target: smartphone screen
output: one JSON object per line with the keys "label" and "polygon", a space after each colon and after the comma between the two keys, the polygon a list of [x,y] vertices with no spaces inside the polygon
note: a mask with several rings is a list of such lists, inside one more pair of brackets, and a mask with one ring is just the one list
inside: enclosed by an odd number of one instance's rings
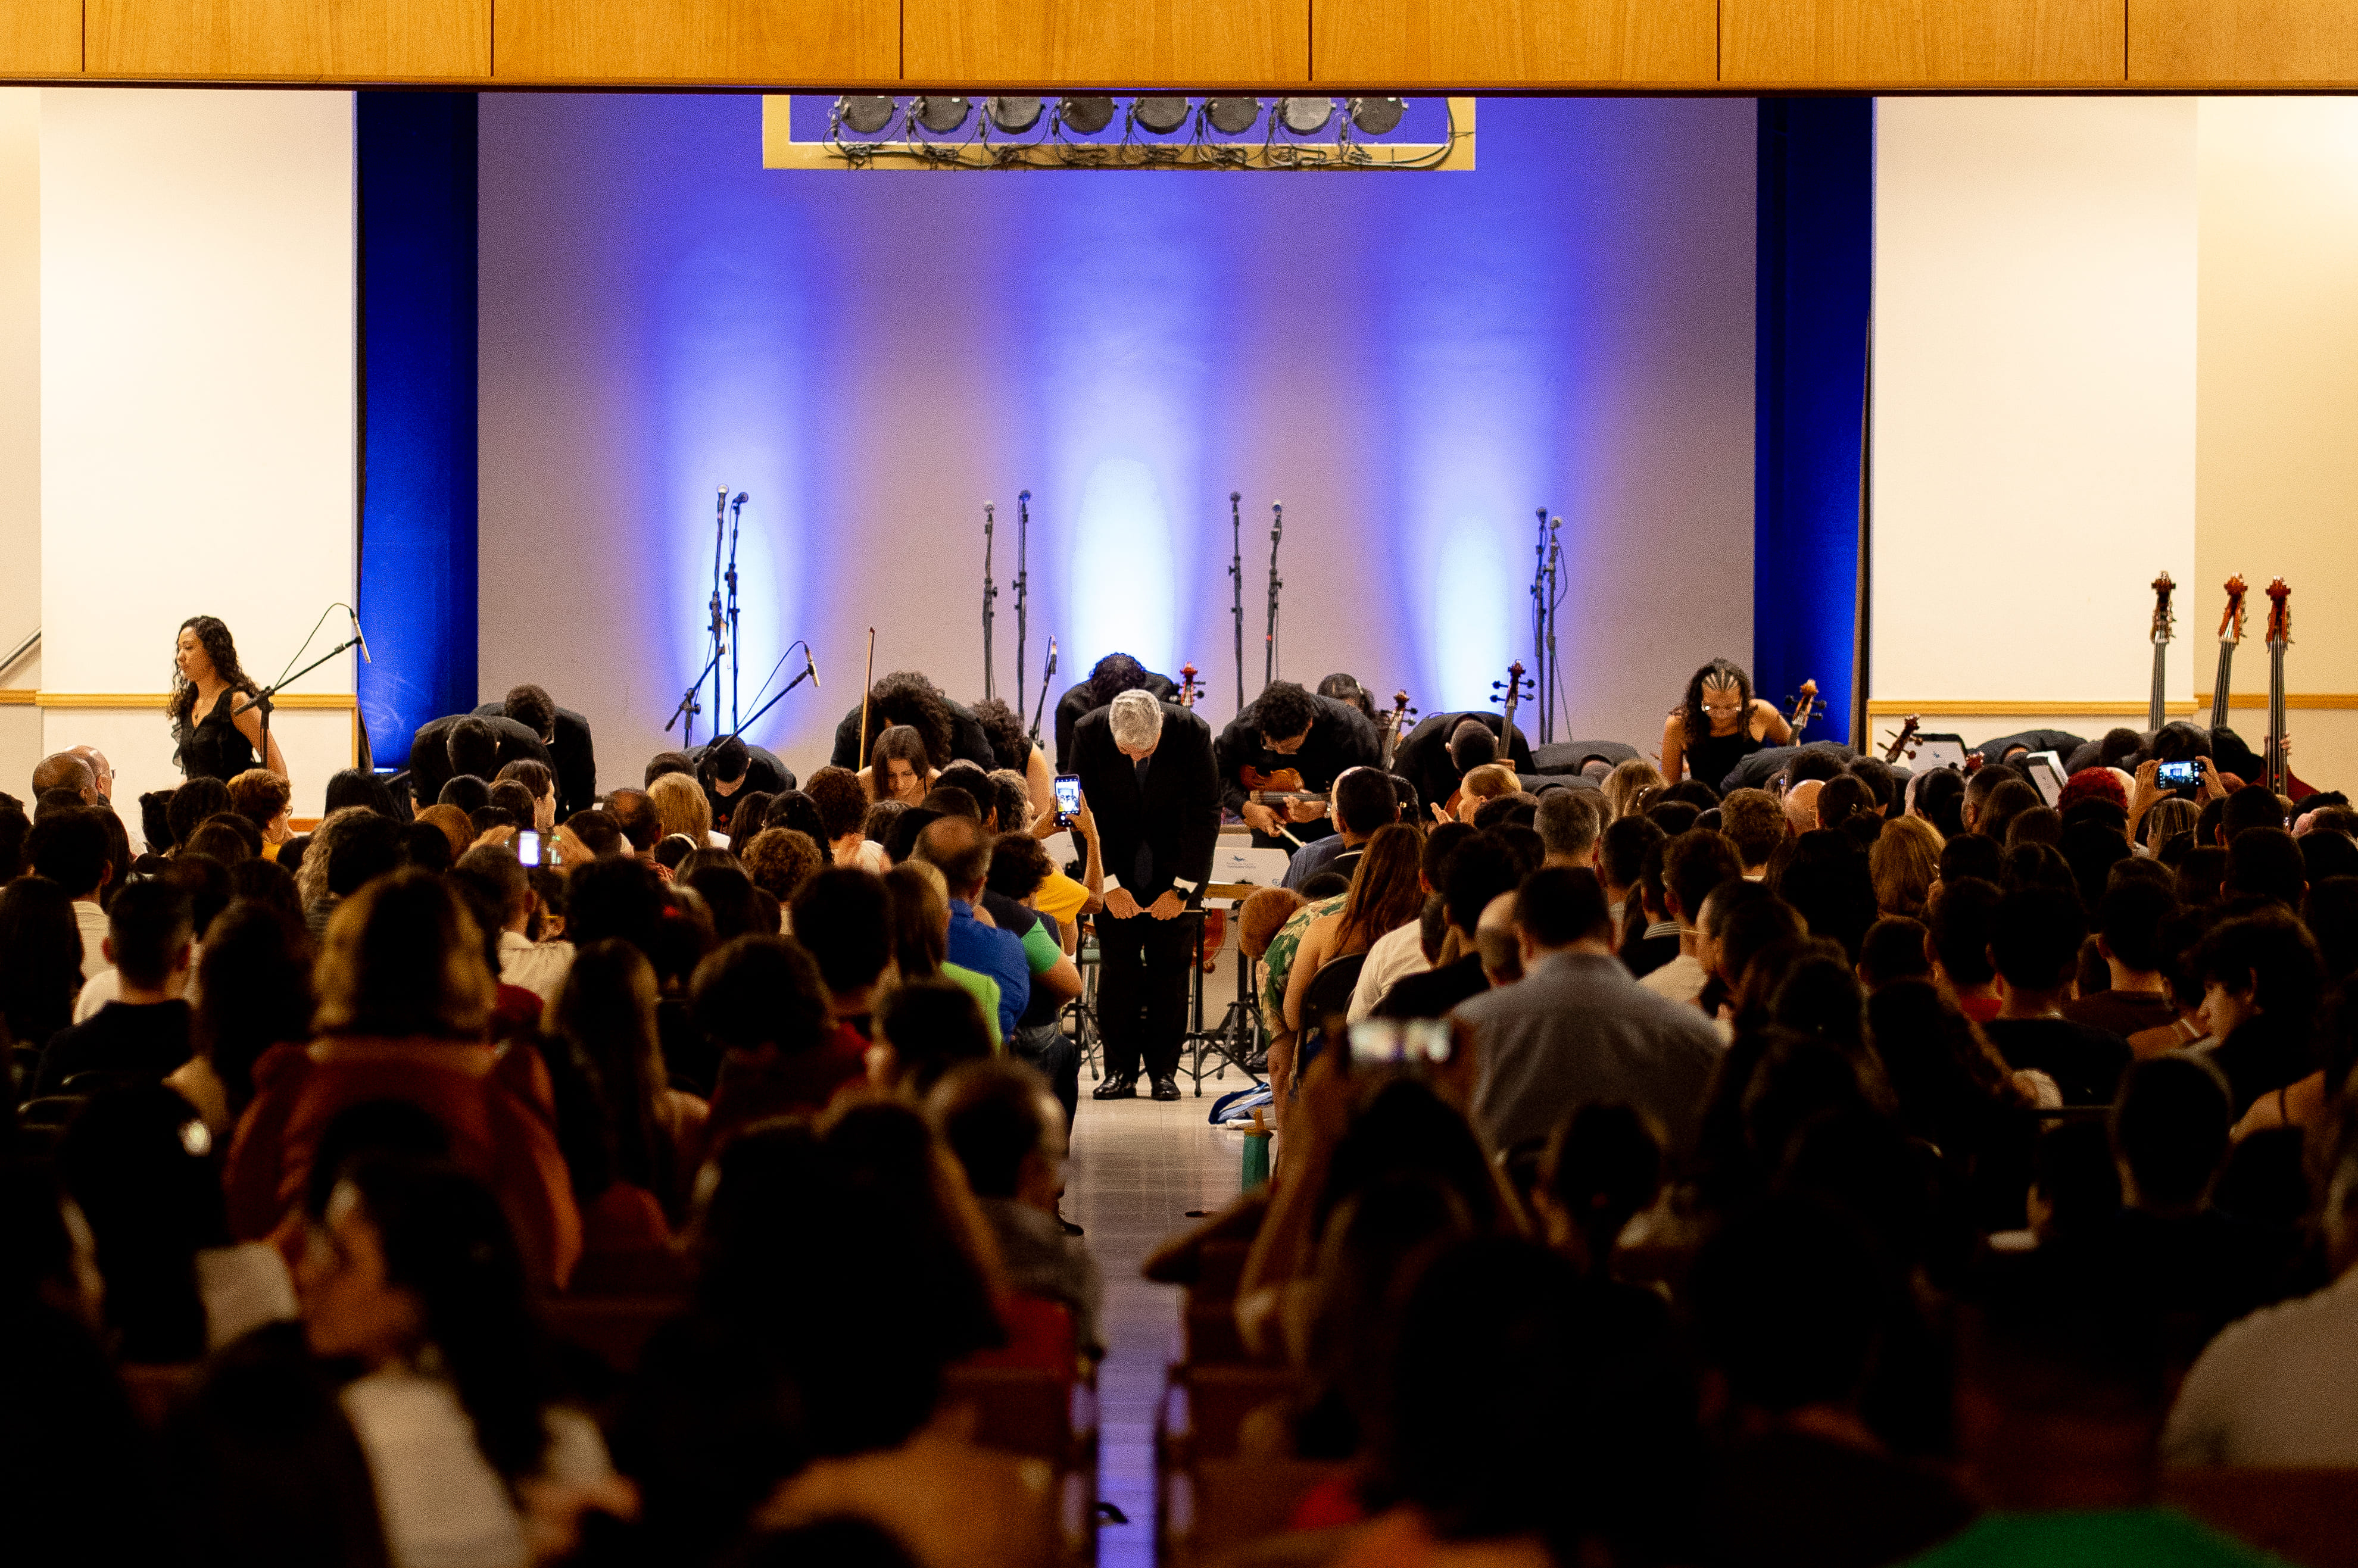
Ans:
{"label": "smartphone screen", "polygon": [[1069,827],[1076,818],[1080,805],[1080,782],[1076,774],[1059,774],[1054,780],[1057,827]]}
{"label": "smartphone screen", "polygon": [[2157,770],[2157,782],[2165,788],[2191,787],[2199,783],[2197,764],[2190,762],[2162,762]]}
{"label": "smartphone screen", "polygon": [[541,863],[541,845],[540,835],[534,829],[521,829],[516,836],[516,847],[519,862],[525,867],[538,867]]}

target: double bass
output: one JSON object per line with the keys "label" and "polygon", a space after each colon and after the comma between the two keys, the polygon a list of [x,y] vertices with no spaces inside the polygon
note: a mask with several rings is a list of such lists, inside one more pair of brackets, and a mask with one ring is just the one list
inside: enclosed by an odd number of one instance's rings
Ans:
{"label": "double bass", "polygon": [[1419,711],[1410,706],[1408,694],[1404,688],[1395,691],[1393,708],[1379,718],[1379,765],[1388,772],[1392,768],[1399,737],[1408,719]]}
{"label": "double bass", "polygon": [[2166,723],[2165,704],[2166,661],[2174,622],[2171,603],[2174,584],[2167,570],[2163,569],[2150,585],[2156,596],[2156,604],[2148,634],[2153,646],[2153,660],[2148,710],[2148,732],[2158,733]]}
{"label": "double bass", "polygon": [[2280,576],[2273,580],[2266,591],[2271,602],[2266,643],[2270,656],[2270,685],[2268,697],[2268,729],[2265,752],[2266,787],[2281,797],[2290,795],[2290,780],[2287,760],[2288,741],[2284,669],[2285,655],[2289,644],[2289,589]]}
{"label": "double bass", "polygon": [[2214,730],[2227,728],[2229,721],[2230,686],[2233,660],[2245,632],[2247,585],[2240,573],[2229,579],[2223,587],[2227,597],[2219,629],[2219,643],[2210,727]]}

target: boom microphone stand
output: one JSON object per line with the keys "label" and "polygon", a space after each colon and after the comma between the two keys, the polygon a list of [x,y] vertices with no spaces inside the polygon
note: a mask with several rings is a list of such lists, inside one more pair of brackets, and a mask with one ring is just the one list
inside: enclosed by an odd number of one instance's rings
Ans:
{"label": "boom microphone stand", "polygon": [[1058,664],[1057,643],[1052,634],[1048,640],[1047,653],[1038,697],[1028,732],[1028,739],[1034,746],[1038,743],[1045,700],[1050,682],[1056,671]]}
{"label": "boom microphone stand", "polygon": [[987,701],[995,696],[993,667],[994,617],[993,602],[998,591],[993,580],[991,557],[995,516],[994,503],[985,502],[985,562],[982,606],[984,697]]}
{"label": "boom microphone stand", "polygon": [[1019,492],[1018,545],[1018,564],[1015,583],[1015,603],[1017,624],[1017,643],[1014,670],[1014,681],[1019,701],[1025,661],[1028,629],[1028,504],[1031,492],[1025,490]]}
{"label": "boom microphone stand", "polygon": [[[806,679],[812,681],[816,687],[819,684],[814,657],[806,641],[798,640],[783,654],[757,693],[757,700],[795,647],[800,646],[806,654],[806,670],[798,675],[775,695],[763,703],[746,722],[747,727],[757,722],[786,695]],[[741,735],[743,730],[740,730],[733,732]]]}
{"label": "boom microphone stand", "polygon": [[1282,580],[1278,572],[1278,553],[1282,533],[1282,503],[1272,503],[1271,552],[1269,576],[1264,683],[1265,687],[1274,680],[1278,648],[1277,640]]}
{"label": "boom microphone stand", "polygon": [[[283,689],[344,652],[359,647],[366,659],[365,642],[355,613],[353,617],[353,635],[317,659],[290,674],[284,673],[273,683],[233,706],[232,717],[258,708],[261,714],[262,741],[259,765],[268,766],[271,719],[275,708],[274,697]],[[349,607],[331,604],[329,611],[341,607]],[[308,648],[310,638],[307,636],[304,647]],[[324,622],[328,611],[324,611],[320,621]],[[301,657],[301,648],[295,657]],[[319,627],[315,624],[313,635]]]}
{"label": "boom microphone stand", "polygon": [[1232,491],[1230,497],[1232,519],[1232,558],[1228,572],[1232,579],[1235,657],[1238,713],[1244,708],[1244,670],[1240,539],[1240,492]]}
{"label": "boom microphone stand", "polygon": [[[729,656],[730,700],[732,733],[741,728],[737,717],[741,697],[741,682],[739,671],[740,646],[737,557],[741,509],[749,498],[748,492],[740,492],[730,504],[726,579],[727,591],[726,622]],[[719,715],[718,685],[716,675],[716,729]]]}
{"label": "boom microphone stand", "polygon": [[1560,517],[1551,518],[1548,532],[1546,638],[1542,666],[1544,696],[1541,708],[1542,744],[1553,742],[1557,705],[1561,705],[1563,686],[1557,654],[1557,618],[1562,594],[1559,585],[1561,555]]}

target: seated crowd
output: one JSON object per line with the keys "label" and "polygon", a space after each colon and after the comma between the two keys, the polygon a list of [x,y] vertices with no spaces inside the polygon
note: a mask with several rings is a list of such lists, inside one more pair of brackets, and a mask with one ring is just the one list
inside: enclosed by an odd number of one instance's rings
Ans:
{"label": "seated crowd", "polygon": [[[317,826],[296,832],[284,779],[262,771],[141,798],[138,853],[91,754],[46,759],[29,808],[0,795],[0,1026],[14,1087],[0,1124],[0,1476],[13,1562],[438,1564],[1045,1563],[1070,1551],[1045,1467],[982,1444],[944,1390],[977,1368],[1085,1379],[1105,1347],[1098,1269],[1059,1208],[1080,1053],[1063,1019],[1104,871],[1086,802],[1061,868],[1045,762],[1008,714],[932,703],[911,687],[873,740],[804,780],[739,741],[654,758],[640,784],[562,810],[558,778],[469,719],[448,726],[449,778],[416,806],[366,772],[336,774]],[[1276,1174],[1163,1247],[1149,1273],[1200,1284],[1217,1246],[1245,1255],[1220,1307],[1244,1359],[1284,1372],[1285,1395],[1249,1423],[1247,1457],[1333,1466],[1246,1561],[1379,1565],[2261,1562],[2156,1502],[2172,1469],[2358,1465],[2358,815],[2338,795],[2290,803],[2213,768],[2192,799],[2168,795],[2134,746],[2089,762],[2053,807],[2006,762],[1916,775],[1826,746],[1796,751],[1765,789],[1671,783],[1645,761],[1529,779],[1476,744],[1445,802],[1370,767],[1334,782],[1334,836],[1238,910],[1238,946],[1262,966]],[[556,1308],[634,1291],[677,1303],[623,1365],[549,1330]]]}

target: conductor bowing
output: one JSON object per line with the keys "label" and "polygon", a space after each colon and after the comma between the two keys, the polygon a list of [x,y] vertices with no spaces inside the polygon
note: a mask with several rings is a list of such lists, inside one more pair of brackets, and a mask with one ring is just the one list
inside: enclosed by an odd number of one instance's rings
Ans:
{"label": "conductor bowing", "polygon": [[1213,861],[1220,815],[1220,796],[1208,726],[1190,711],[1132,689],[1082,719],[1076,728],[1071,762],[1098,820],[1106,872],[1106,914],[1100,923],[1099,1023],[1104,1044],[1106,1076],[1094,1094],[1099,1099],[1133,1098],[1141,1060],[1157,1099],[1177,1099],[1176,1070],[1185,1029],[1186,988],[1193,958],[1194,923],[1177,917],[1199,903]]}

